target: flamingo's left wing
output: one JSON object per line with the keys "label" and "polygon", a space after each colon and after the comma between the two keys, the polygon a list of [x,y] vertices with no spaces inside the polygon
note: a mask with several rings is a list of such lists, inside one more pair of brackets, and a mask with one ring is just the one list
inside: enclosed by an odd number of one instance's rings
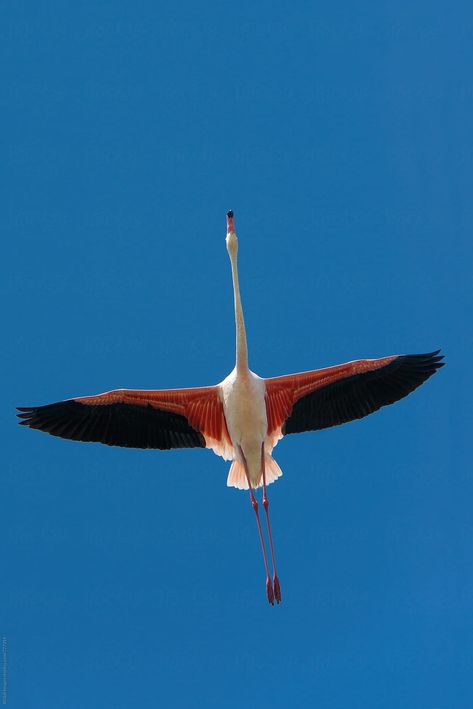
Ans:
{"label": "flamingo's left wing", "polygon": [[363,417],[406,396],[424,382],[442,366],[443,356],[436,352],[418,355],[396,355],[380,359],[369,359],[354,361],[333,367],[274,378],[266,379],[266,405],[268,421],[268,434],[273,437],[274,442],[286,434],[322,429]]}
{"label": "flamingo's left wing", "polygon": [[19,408],[21,424],[47,432],[53,435],[80,441],[93,441],[115,446],[164,449],[194,447],[210,447],[223,456],[229,441],[219,389],[214,387],[170,390],[115,390],[94,396],[80,397],[38,407]]}

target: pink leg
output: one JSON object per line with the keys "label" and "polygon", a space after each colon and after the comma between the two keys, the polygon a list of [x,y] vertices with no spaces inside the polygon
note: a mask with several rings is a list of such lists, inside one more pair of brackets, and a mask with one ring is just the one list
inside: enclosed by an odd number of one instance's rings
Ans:
{"label": "pink leg", "polygon": [[263,504],[266,515],[270,548],[274,572],[273,583],[275,598],[278,604],[281,602],[281,595],[280,584],[277,572],[275,558],[269,514],[269,502],[266,493],[266,478],[265,469],[264,446],[263,444],[262,451],[262,465],[263,487]]}
{"label": "pink leg", "polygon": [[249,476],[246,460],[240,446],[240,453],[243,461],[245,472],[249,487],[251,504],[255,512],[256,520],[262,549],[266,575],[266,587],[268,600],[271,605],[274,605],[274,595],[273,586],[270,577],[267,556],[262,531],[258,508],[258,504],[254,494]]}

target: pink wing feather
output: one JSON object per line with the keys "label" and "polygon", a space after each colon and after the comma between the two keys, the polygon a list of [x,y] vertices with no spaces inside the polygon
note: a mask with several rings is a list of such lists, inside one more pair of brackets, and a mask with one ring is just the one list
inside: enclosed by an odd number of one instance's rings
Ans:
{"label": "pink wing feather", "polygon": [[268,423],[268,436],[273,443],[286,434],[320,429],[339,424],[365,416],[385,405],[390,404],[402,398],[419,386],[442,365],[442,356],[435,352],[419,355],[395,355],[383,358],[358,360],[327,368],[278,377],[266,379],[266,404]]}
{"label": "pink wing feather", "polygon": [[53,435],[84,441],[96,441],[111,445],[148,448],[210,447],[220,454],[228,455],[231,443],[226,424],[219,388],[215,386],[198,388],[169,390],[115,390],[93,396],[80,397],[40,407],[19,408],[22,424],[45,431]]}

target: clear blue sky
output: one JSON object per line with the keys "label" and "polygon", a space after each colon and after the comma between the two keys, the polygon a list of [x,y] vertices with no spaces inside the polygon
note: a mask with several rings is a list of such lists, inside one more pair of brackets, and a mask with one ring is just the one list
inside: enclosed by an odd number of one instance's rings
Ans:
{"label": "clear blue sky", "polygon": [[[472,287],[472,8],[467,2],[203,2],[79,2],[5,0],[0,6],[2,251],[0,295],[2,302],[1,633],[8,638],[9,706],[29,709],[157,707],[375,709],[470,709],[473,623],[471,423]],[[268,376],[322,367],[352,359],[444,349],[449,365],[409,398],[364,420],[322,432],[288,437],[274,451],[285,476],[269,489],[284,603],[274,609],[267,604],[255,523],[247,494],[226,488],[228,465],[208,451],[136,451],[61,440],[16,426],[13,409],[116,388],[164,388],[217,383],[234,367],[234,333],[230,271],[225,246],[225,211],[233,207],[240,241],[241,284],[253,371]]]}

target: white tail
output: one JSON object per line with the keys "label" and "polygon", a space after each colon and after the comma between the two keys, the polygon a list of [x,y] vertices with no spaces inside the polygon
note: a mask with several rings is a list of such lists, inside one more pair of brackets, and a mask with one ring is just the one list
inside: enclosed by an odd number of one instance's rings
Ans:
{"label": "white tail", "polygon": [[[227,486],[244,490],[248,489],[248,483],[243,465],[238,460],[234,460],[230,468],[227,480]],[[266,484],[274,483],[282,474],[280,467],[270,454],[265,453],[265,462]],[[262,487],[262,475],[260,480],[254,488]]]}

